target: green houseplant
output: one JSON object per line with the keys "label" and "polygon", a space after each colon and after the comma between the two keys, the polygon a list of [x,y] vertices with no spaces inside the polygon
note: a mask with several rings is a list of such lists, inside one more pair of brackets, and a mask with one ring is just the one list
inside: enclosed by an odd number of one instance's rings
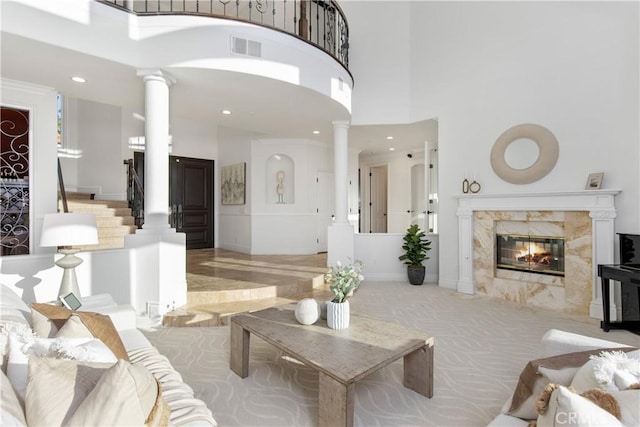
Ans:
{"label": "green houseplant", "polygon": [[419,285],[423,284],[426,270],[422,262],[430,258],[426,255],[430,249],[431,241],[427,240],[425,233],[417,224],[411,224],[407,230],[403,238],[403,242],[402,249],[406,252],[398,258],[407,265],[407,271],[409,282],[413,285]]}
{"label": "green houseplant", "polygon": [[325,281],[330,284],[330,289],[334,296],[332,300],[326,302],[326,315],[328,327],[332,329],[344,329],[349,327],[350,309],[348,298],[350,298],[358,288],[361,282],[364,278],[362,274],[362,261],[356,261],[345,266],[338,261],[335,268],[331,268],[325,275]]}

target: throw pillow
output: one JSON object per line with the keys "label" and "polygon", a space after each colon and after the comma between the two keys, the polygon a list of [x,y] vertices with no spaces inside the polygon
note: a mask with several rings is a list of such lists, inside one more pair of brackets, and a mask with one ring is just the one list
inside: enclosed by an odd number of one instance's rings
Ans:
{"label": "throw pillow", "polygon": [[29,425],[54,426],[66,425],[75,411],[93,389],[104,372],[113,365],[88,362],[80,362],[47,358],[33,358],[29,364],[28,369],[28,382],[26,387],[25,408],[26,420]]}
{"label": "throw pillow", "polygon": [[[77,316],[69,331],[62,332],[66,336],[73,335],[73,333],[85,334],[88,332],[105,343],[117,357],[119,359],[129,360],[127,353],[119,335],[110,318],[106,315],[98,314],[100,313],[72,311],[63,307],[46,304],[32,303],[32,309],[33,313],[38,313],[46,317],[56,328],[56,336],[65,325],[68,319],[73,316]],[[37,331],[47,328],[36,328],[35,321],[36,314],[34,314],[34,329],[38,335],[43,336]]]}
{"label": "throw pillow", "polygon": [[619,404],[621,417],[620,420],[623,425],[628,426],[640,426],[640,390],[633,389],[635,390],[612,391],[611,394]]}
{"label": "throw pillow", "polygon": [[602,351],[596,355],[590,356],[590,360],[579,369],[570,385],[579,393],[592,388],[599,388],[606,391],[613,391],[622,389],[626,389],[632,384],[640,382],[640,350],[625,352],[619,349],[611,351]]}
{"label": "throw pillow", "polygon": [[[510,406],[506,413],[516,417],[528,420],[535,420],[538,415],[536,411],[536,399],[543,391],[547,384],[552,383],[566,386],[570,385],[573,378],[582,366],[589,361],[589,357],[609,349],[596,349],[598,350],[584,351],[564,354],[530,361],[521,372],[518,383],[512,397]],[[636,350],[632,348],[621,348],[615,350],[627,351]]]}
{"label": "throw pillow", "polygon": [[605,426],[610,427],[623,426],[619,420],[610,413],[595,404],[589,400],[571,391],[563,386],[559,386],[551,395],[546,411],[537,417],[537,427],[573,426],[590,427],[601,427]]}
{"label": "throw pillow", "polygon": [[168,416],[160,389],[155,378],[145,367],[121,360],[109,367],[71,361],[48,359],[39,359],[29,366],[29,382],[27,386],[26,417],[29,425],[143,425],[149,421],[157,421],[158,425],[167,425]]}
{"label": "throw pillow", "polygon": [[21,400],[24,399],[27,382],[28,365],[32,359],[46,357],[113,364],[117,361],[116,357],[106,345],[96,338],[76,338],[72,339],[62,338],[53,338],[23,337],[19,335],[9,335],[9,354],[7,366],[7,375]]}
{"label": "throw pillow", "polygon": [[23,408],[7,376],[2,372],[0,372],[0,425],[7,427],[20,426],[27,426]]}

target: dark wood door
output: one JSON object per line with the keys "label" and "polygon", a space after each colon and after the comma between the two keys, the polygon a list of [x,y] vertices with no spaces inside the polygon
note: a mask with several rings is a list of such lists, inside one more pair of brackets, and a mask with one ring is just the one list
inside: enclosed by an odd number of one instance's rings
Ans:
{"label": "dark wood door", "polygon": [[169,160],[170,164],[169,169],[170,193],[169,197],[171,210],[171,225],[179,232],[186,233],[186,243],[187,249],[209,248],[214,246],[213,226],[214,206],[214,180],[213,176],[214,160],[209,160],[170,156]]}

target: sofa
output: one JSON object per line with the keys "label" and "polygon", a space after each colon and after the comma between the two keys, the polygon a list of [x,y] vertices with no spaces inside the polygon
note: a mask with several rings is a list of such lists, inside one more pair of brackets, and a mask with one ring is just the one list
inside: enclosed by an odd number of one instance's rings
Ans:
{"label": "sofa", "polygon": [[[546,332],[541,341],[539,354],[540,358],[530,362],[523,368],[514,391],[499,413],[490,423],[489,427],[527,427],[531,421],[537,422],[537,427],[567,425],[596,426],[640,426],[640,351],[636,348],[614,342],[554,329]],[[619,417],[614,417],[605,407],[603,395],[614,399],[620,410]],[[596,399],[584,397],[588,393],[594,394],[594,390],[603,390],[606,394],[599,392]],[[541,405],[544,413],[537,407]]]}
{"label": "sofa", "polygon": [[167,359],[153,347],[136,325],[137,315],[131,306],[117,304],[108,294],[86,297],[78,311],[73,311],[56,304],[27,304],[10,288],[0,284],[0,350],[2,357],[0,426],[40,425],[164,425],[217,426],[211,411],[201,400],[194,398],[194,393]]}

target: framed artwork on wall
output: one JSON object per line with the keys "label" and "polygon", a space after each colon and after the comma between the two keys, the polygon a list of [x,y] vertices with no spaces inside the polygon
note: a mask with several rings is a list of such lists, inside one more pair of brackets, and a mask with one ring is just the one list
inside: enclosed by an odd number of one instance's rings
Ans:
{"label": "framed artwork on wall", "polygon": [[246,163],[239,163],[221,167],[221,205],[244,205],[246,202],[246,187],[245,183],[246,175]]}
{"label": "framed artwork on wall", "polygon": [[588,177],[588,179],[585,188],[587,190],[597,190],[601,188],[604,173],[591,173]]}

